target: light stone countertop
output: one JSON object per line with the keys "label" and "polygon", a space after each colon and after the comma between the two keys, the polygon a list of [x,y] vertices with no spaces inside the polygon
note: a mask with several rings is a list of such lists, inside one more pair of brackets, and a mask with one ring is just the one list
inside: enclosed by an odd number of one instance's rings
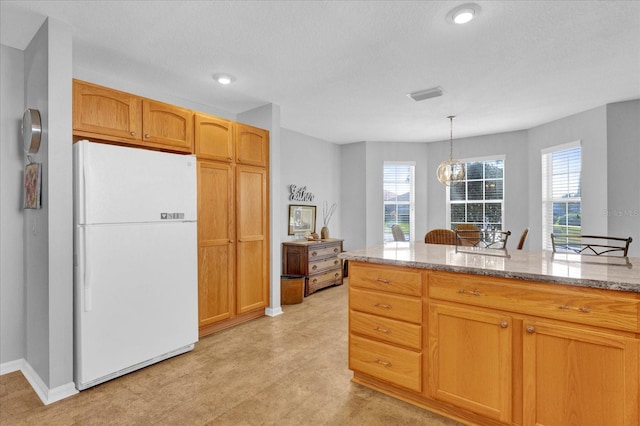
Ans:
{"label": "light stone countertop", "polygon": [[464,273],[529,280],[640,293],[640,257],[611,257],[553,253],[545,251],[533,252],[518,250],[504,250],[486,249],[448,245],[427,244],[420,242],[392,242],[381,245],[341,253],[337,256],[341,259],[381,264]]}

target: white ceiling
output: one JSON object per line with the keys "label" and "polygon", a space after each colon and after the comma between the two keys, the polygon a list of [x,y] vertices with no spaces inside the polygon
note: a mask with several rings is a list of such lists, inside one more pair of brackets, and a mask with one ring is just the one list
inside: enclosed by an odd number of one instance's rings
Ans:
{"label": "white ceiling", "polygon": [[[449,139],[449,115],[454,114],[454,138],[525,129],[609,103],[640,98],[640,1],[476,1],[481,7],[479,18],[463,26],[447,22],[446,13],[464,1],[4,1],[0,1],[1,44],[24,50],[47,15],[72,26],[74,66],[116,75],[148,84],[170,95],[237,113],[269,103],[280,105],[282,127],[336,143],[367,141],[434,141]],[[437,86],[444,88],[444,96],[415,103],[405,94]],[[235,75],[238,81],[224,88],[213,81],[211,74],[223,71]]]}

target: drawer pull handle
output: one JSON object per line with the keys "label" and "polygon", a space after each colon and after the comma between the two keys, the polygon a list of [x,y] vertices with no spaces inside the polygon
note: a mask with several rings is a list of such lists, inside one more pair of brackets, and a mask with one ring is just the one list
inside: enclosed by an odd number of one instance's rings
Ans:
{"label": "drawer pull handle", "polygon": [[150,138],[150,135],[149,134],[145,134],[144,136],[146,139]]}
{"label": "drawer pull handle", "polygon": [[457,293],[462,294],[469,294],[475,296],[480,296],[481,294],[478,290],[474,290],[468,291],[464,289],[461,289],[457,291],[459,292]]}
{"label": "drawer pull handle", "polygon": [[313,279],[312,283],[314,284],[318,282],[318,279],[316,278],[314,279]]}
{"label": "drawer pull handle", "polygon": [[311,256],[315,256],[313,257],[317,256],[318,253],[315,251],[311,253]]}
{"label": "drawer pull handle", "polygon": [[536,331],[534,326],[527,326],[525,329],[526,332],[530,334],[536,333],[534,332]]}
{"label": "drawer pull handle", "polygon": [[135,132],[133,131],[131,131],[130,134],[131,136],[135,136]]}
{"label": "drawer pull handle", "polygon": [[389,284],[390,282],[391,281],[387,279],[377,278],[376,281],[384,284]]}
{"label": "drawer pull handle", "polygon": [[508,328],[509,324],[507,321],[503,321],[500,323],[500,327],[503,328]]}
{"label": "drawer pull handle", "polygon": [[383,304],[377,303],[372,306],[377,307],[384,309],[391,309],[391,306],[388,304]]}
{"label": "drawer pull handle", "polygon": [[335,260],[334,263],[334,265],[337,265],[341,262],[339,260]]}
{"label": "drawer pull handle", "polygon": [[382,332],[383,333],[388,334],[391,332],[387,329],[381,328],[379,326],[375,326],[373,330],[376,331]]}
{"label": "drawer pull handle", "polygon": [[564,304],[566,305],[563,305],[559,306],[559,309],[564,310],[573,310],[585,313],[590,313],[591,311],[589,308],[585,307],[574,307]]}
{"label": "drawer pull handle", "polygon": [[392,365],[391,363],[387,361],[383,361],[379,359],[375,359],[374,362],[378,363],[388,368],[392,367]]}
{"label": "drawer pull handle", "polygon": [[317,269],[317,265],[313,265],[312,268],[312,270],[316,270]]}
{"label": "drawer pull handle", "polygon": [[341,251],[337,248],[335,248],[333,249],[334,253],[338,253]]}
{"label": "drawer pull handle", "polygon": [[335,278],[338,278],[340,275],[340,273],[336,272],[334,275]]}

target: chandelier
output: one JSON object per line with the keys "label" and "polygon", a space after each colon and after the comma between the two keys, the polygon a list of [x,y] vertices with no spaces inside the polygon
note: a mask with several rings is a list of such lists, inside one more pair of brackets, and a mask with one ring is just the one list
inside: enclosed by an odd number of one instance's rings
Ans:
{"label": "chandelier", "polygon": [[452,123],[455,116],[451,115],[451,116],[446,117],[450,119],[450,155],[448,160],[442,162],[437,169],[437,177],[440,183],[449,186],[453,183],[463,181],[465,177],[465,165],[459,161],[454,159],[452,154],[453,150],[452,145]]}

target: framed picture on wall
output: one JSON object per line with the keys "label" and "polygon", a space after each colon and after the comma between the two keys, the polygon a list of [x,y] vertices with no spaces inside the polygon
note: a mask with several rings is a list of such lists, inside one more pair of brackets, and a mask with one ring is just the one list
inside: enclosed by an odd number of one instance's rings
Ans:
{"label": "framed picture on wall", "polygon": [[25,166],[24,177],[24,209],[41,209],[41,191],[42,167],[41,163],[30,163]]}
{"label": "framed picture on wall", "polygon": [[304,205],[289,205],[289,222],[288,235],[295,235],[300,233],[311,232],[311,233],[315,232],[316,216],[316,206]]}

